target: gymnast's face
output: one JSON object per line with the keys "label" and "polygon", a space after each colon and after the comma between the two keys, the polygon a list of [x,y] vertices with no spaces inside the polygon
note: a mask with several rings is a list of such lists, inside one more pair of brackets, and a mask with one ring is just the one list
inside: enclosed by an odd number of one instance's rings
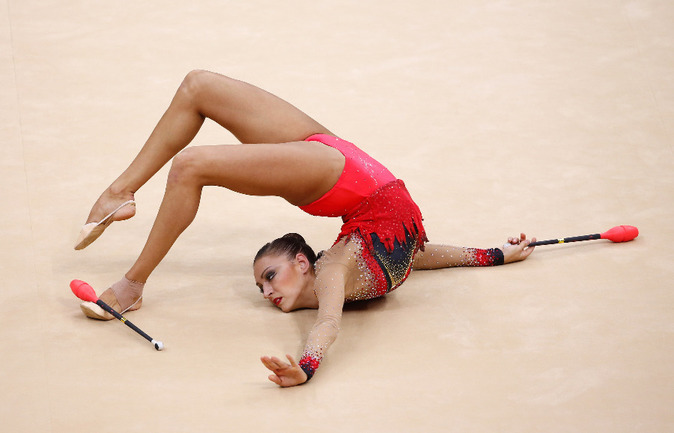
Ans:
{"label": "gymnast's face", "polygon": [[306,280],[306,272],[308,261],[306,257],[302,254],[297,254],[296,258],[290,259],[286,254],[268,254],[258,258],[253,267],[256,284],[260,289],[265,298],[283,311],[288,312],[298,308],[298,300],[305,284]]}

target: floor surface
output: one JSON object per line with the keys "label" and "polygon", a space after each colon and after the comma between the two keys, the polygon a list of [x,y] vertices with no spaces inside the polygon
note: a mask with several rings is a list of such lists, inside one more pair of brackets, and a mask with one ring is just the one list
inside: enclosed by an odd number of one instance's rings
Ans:
{"label": "floor surface", "polygon": [[[0,0],[0,233],[1,317],[0,419],[7,432],[414,432],[674,432],[674,266],[674,25],[674,2],[650,0],[544,1],[537,0],[359,1],[148,1]],[[382,299],[347,307],[340,336],[310,384],[283,390],[268,381],[260,355],[300,354],[315,311],[282,314],[261,297],[252,278],[251,257],[264,242],[289,231],[300,231],[317,250],[331,245],[340,220],[311,217],[275,198],[253,198],[218,189],[206,190],[199,215],[148,283],[143,308],[126,316],[167,346],[161,353],[117,321],[103,323],[85,319],[67,285],[72,278],[86,279],[100,292],[126,272],[142,247],[163,194],[166,168],[137,193],[138,213],[131,221],[113,224],[95,244],[78,253],[71,248],[94,200],[132,159],[157,122],[186,73],[201,67],[248,81],[286,98],[341,136],[360,145],[405,181],[422,210],[432,242],[492,248],[521,231],[545,239],[599,232],[623,223],[639,227],[641,236],[629,243],[597,242],[539,247],[526,262],[489,269],[466,268],[414,273],[404,286]],[[237,143],[229,133],[209,122],[193,144]]]}

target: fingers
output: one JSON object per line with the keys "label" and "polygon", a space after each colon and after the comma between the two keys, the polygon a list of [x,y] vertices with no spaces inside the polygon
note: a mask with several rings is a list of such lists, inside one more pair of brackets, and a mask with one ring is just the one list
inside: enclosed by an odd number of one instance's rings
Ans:
{"label": "fingers", "polygon": [[289,364],[275,357],[264,356],[260,358],[263,365],[274,373],[268,376],[269,380],[279,386],[284,387],[296,386],[302,383],[306,382],[307,378],[305,373],[301,369],[293,356],[287,354],[286,357],[290,363]]}
{"label": "fingers", "polygon": [[263,356],[265,357],[259,358],[265,367],[274,372],[276,372],[284,368],[288,368],[288,364],[275,357]]}
{"label": "fingers", "polygon": [[260,359],[264,366],[276,374],[282,374],[289,369],[296,368],[300,368],[293,356],[287,354],[286,356],[290,364],[283,361],[276,357],[271,357],[265,356],[260,358]]}
{"label": "fingers", "polygon": [[527,240],[526,238],[526,234],[522,233],[520,233],[519,237],[509,237],[507,242],[512,245],[517,245]]}
{"label": "fingers", "polygon": [[280,378],[276,375],[272,375],[268,376],[268,379],[278,385],[281,386],[282,383]]}
{"label": "fingers", "polygon": [[284,363],[277,358],[273,357],[264,356],[260,358],[264,366],[276,374],[269,375],[268,379],[274,383],[279,386],[283,386],[281,377],[277,374],[280,374],[284,367],[283,368]]}
{"label": "fingers", "polygon": [[264,366],[276,374],[269,375],[268,379],[274,383],[279,386],[283,386],[282,378],[278,375],[283,375],[283,370],[289,366],[277,358],[265,356],[260,358]]}
{"label": "fingers", "polygon": [[530,240],[527,238],[525,233],[520,233],[519,237],[509,237],[507,243],[503,245],[504,263],[511,263],[524,260],[532,253],[535,248],[529,246],[531,243],[536,241],[535,237]]}
{"label": "fingers", "polygon": [[269,357],[265,356],[266,357],[261,357],[260,359],[264,366],[270,370],[274,371],[274,367],[271,364],[271,360]]}
{"label": "fingers", "polygon": [[290,354],[286,354],[286,356],[289,361],[291,366],[294,367],[298,367],[298,365],[294,358]]}
{"label": "fingers", "polygon": [[[530,243],[535,241],[535,237],[531,240],[527,240],[526,234],[524,233],[520,233],[519,237],[509,237],[507,241],[508,244],[513,245],[519,245],[525,242],[527,246]],[[508,245],[503,245],[506,246]]]}
{"label": "fingers", "polygon": [[[536,247],[529,247],[529,244],[536,241],[536,239],[535,237],[530,240],[526,239],[526,235],[523,233],[522,232],[520,236],[521,240],[521,244],[526,250],[534,250],[532,249]],[[529,252],[530,255],[530,251]]]}
{"label": "fingers", "polygon": [[536,242],[536,238],[534,236],[529,242],[528,240],[526,245],[527,247],[523,252],[523,259],[527,258],[533,251],[535,248],[535,246],[531,247],[529,247],[529,244],[533,242]]}
{"label": "fingers", "polygon": [[529,247],[530,242],[535,242],[536,238],[532,238],[531,240],[526,240],[526,235],[522,233],[521,236],[522,241],[520,244],[520,259],[518,260],[524,260],[532,253],[535,248],[536,247]]}
{"label": "fingers", "polygon": [[528,248],[521,253],[521,260],[523,260],[527,258],[533,251],[535,247],[530,247],[532,248]]}

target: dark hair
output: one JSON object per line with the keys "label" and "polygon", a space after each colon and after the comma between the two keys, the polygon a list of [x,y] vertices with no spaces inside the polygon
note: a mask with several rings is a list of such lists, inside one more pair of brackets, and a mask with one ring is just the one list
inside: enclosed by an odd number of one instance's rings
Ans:
{"label": "dark hair", "polygon": [[296,233],[289,233],[264,245],[257,253],[254,259],[254,263],[261,257],[270,254],[286,254],[290,259],[294,259],[297,254],[300,253],[304,254],[312,265],[314,265],[317,259],[316,255],[312,248],[308,245],[302,236]]}

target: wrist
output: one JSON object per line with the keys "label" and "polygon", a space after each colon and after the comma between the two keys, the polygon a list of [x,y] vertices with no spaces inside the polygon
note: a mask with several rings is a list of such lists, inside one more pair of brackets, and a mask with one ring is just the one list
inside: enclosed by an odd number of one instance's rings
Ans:
{"label": "wrist", "polygon": [[307,378],[305,383],[309,381],[313,376],[315,372],[320,364],[320,359],[317,359],[309,355],[304,355],[298,364],[304,373],[305,373]]}
{"label": "wrist", "polygon": [[492,251],[492,255],[494,259],[492,265],[493,266],[497,266],[505,264],[505,256],[503,251],[499,248],[493,248],[489,250]]}
{"label": "wrist", "polygon": [[490,266],[495,266],[504,264],[504,254],[502,250],[498,248],[483,249],[473,248],[469,248],[468,251],[470,255],[470,258],[467,266],[475,266],[479,267]]}

